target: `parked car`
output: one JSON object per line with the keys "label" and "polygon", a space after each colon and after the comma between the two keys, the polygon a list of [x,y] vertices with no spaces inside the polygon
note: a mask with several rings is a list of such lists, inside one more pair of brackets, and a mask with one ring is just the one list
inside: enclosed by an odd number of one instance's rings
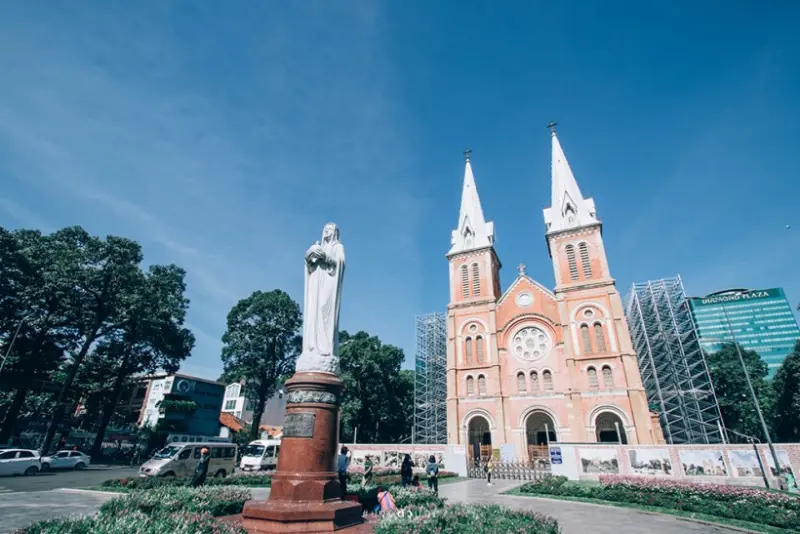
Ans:
{"label": "parked car", "polygon": [[41,467],[41,459],[37,451],[22,449],[5,449],[0,452],[0,475],[34,475],[40,471]]}
{"label": "parked car", "polygon": [[60,451],[52,455],[41,458],[41,467],[43,471],[50,469],[69,469],[82,470],[87,468],[91,462],[89,456],[79,451]]}
{"label": "parked car", "polygon": [[224,477],[234,472],[236,461],[237,447],[234,443],[216,442],[207,442],[205,443],[171,443],[159,451],[148,461],[143,464],[138,472],[140,477],[158,476],[167,477],[188,477],[192,475],[201,457],[202,448],[208,448],[211,457],[208,470],[209,476]]}

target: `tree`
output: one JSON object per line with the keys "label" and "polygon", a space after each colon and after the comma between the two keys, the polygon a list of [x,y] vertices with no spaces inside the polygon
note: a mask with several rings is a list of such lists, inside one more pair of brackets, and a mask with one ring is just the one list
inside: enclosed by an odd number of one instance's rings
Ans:
{"label": "tree", "polygon": [[772,381],[775,396],[774,423],[776,441],[783,442],[795,442],[800,441],[800,339],[796,344],[792,353],[788,355],[776,373]]}
{"label": "tree", "polygon": [[362,331],[352,336],[343,330],[340,334],[340,362],[345,390],[343,394],[340,436],[342,441],[354,441],[357,433],[359,442],[376,443],[395,443],[410,435],[413,412],[413,395],[414,391],[413,372],[400,370],[404,359],[404,352],[395,346],[382,344],[379,338]]}
{"label": "tree", "polygon": [[227,317],[227,329],[222,339],[223,376],[226,382],[245,380],[244,392],[247,399],[254,403],[253,423],[250,429],[250,440],[257,440],[260,421],[263,415],[266,403],[276,390],[282,379],[294,370],[294,365],[301,348],[301,339],[298,333],[302,325],[302,314],[299,306],[289,295],[279,289],[267,292],[256,291],[246,298],[241,300],[232,308]]}
{"label": "tree", "polygon": [[89,235],[83,228],[76,226],[60,230],[51,237],[52,247],[65,262],[66,268],[63,274],[70,279],[72,288],[69,294],[71,311],[68,326],[77,350],[72,355],[56,400],[56,406],[41,447],[42,452],[48,451],[65,411],[64,406],[81,365],[92,347],[96,342],[119,328],[119,324],[123,319],[123,308],[133,290],[135,281],[142,275],[139,265],[143,258],[140,245],[134,241],[109,235],[105,240]]}
{"label": "tree", "polygon": [[[725,426],[733,431],[765,441],[766,437],[763,432],[751,394],[748,388],[736,347],[733,343],[725,343],[719,351],[707,355],[707,361]],[[767,364],[761,359],[757,352],[739,347],[746,366],[763,414],[769,427],[769,419],[774,401],[772,389],[766,379],[768,372]]]}
{"label": "tree", "polygon": [[110,391],[91,452],[92,456],[100,456],[105,431],[113,415],[125,385],[134,375],[150,373],[160,370],[172,373],[177,371],[181,362],[189,356],[195,342],[193,334],[183,326],[189,302],[185,295],[185,271],[174,265],[165,266],[155,265],[128,288],[128,293],[120,312],[120,317],[115,331],[109,333],[98,345],[91,358],[94,365],[103,370],[103,374],[111,379]]}

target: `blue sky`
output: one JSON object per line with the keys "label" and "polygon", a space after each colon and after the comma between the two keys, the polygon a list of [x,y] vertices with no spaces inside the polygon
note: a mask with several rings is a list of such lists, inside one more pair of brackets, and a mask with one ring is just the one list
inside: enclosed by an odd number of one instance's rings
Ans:
{"label": "blue sky", "polygon": [[526,262],[530,274],[549,287],[554,281],[543,234],[542,210],[550,202],[548,120],[558,120],[560,138],[583,192],[596,200],[612,270],[624,294],[633,282],[681,274],[690,294],[703,294],[730,286],[784,287],[794,307],[800,300],[800,210],[800,65],[799,8],[796,3],[692,2],[433,2],[425,1],[169,2],[160,0],[75,2],[3,2],[0,15],[0,225],[52,229],[77,223],[98,234],[121,234],[141,241],[148,262],[173,262],[186,268],[196,349],[182,370],[214,379],[220,370],[219,345],[229,307],[253,290],[282,288],[302,302],[302,254],[329,220],[339,223],[348,258],[341,326],[351,331],[363,329],[402,347],[413,365],[415,314],[444,310],[448,299],[446,251],[457,218],[465,147],[471,147],[476,180],[487,217],[495,221],[504,288],[514,279],[516,263]]}

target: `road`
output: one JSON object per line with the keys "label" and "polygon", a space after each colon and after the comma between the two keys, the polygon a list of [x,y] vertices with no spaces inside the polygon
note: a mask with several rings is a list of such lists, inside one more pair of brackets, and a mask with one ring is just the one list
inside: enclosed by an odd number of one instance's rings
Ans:
{"label": "road", "polygon": [[51,471],[33,476],[6,476],[0,477],[0,494],[15,492],[34,492],[65,488],[74,489],[82,489],[98,486],[107,479],[137,476],[138,469],[120,466],[103,466],[99,465],[90,467],[83,471]]}

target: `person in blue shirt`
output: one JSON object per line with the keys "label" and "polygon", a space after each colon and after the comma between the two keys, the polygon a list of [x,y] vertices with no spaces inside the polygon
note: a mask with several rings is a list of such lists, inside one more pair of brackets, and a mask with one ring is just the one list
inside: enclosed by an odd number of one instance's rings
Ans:
{"label": "person in blue shirt", "polygon": [[348,449],[346,446],[342,446],[340,455],[338,457],[337,468],[339,481],[341,488],[341,499],[344,500],[347,492],[347,480],[348,476],[347,473],[350,462],[350,454]]}

